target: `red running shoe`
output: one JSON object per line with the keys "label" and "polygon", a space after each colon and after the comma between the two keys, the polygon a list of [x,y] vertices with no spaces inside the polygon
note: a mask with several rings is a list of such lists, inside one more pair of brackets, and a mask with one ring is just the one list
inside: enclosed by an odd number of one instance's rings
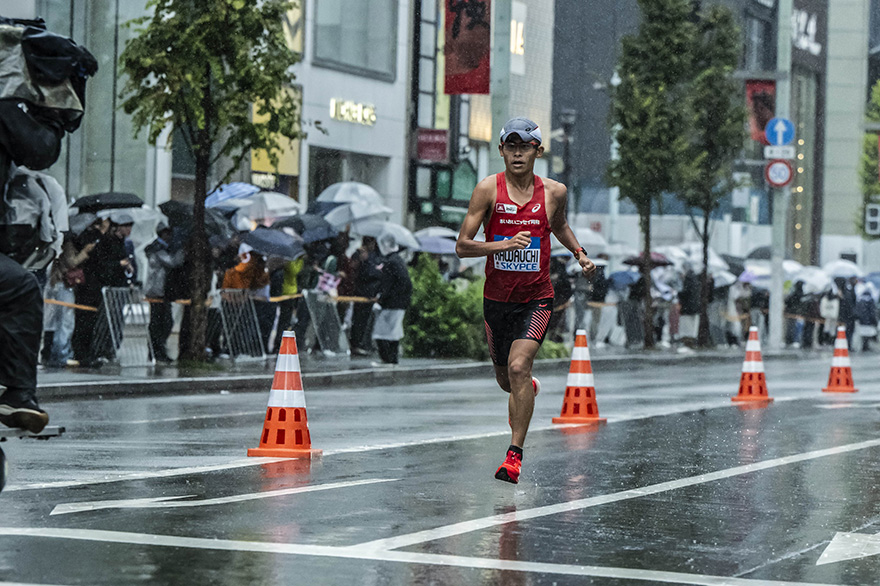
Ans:
{"label": "red running shoe", "polygon": [[498,469],[495,474],[495,478],[504,481],[516,484],[518,483],[518,479],[521,471],[522,455],[510,450],[508,450],[506,459]]}

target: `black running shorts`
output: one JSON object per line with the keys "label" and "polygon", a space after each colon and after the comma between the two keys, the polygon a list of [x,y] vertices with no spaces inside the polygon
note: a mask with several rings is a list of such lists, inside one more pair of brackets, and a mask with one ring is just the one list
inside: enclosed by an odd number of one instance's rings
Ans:
{"label": "black running shorts", "polygon": [[491,358],[494,364],[500,366],[507,366],[508,357],[513,341],[519,339],[530,339],[542,343],[546,334],[552,310],[553,302],[552,298],[536,300],[524,303],[512,303],[495,301],[484,298],[484,318],[488,344]]}

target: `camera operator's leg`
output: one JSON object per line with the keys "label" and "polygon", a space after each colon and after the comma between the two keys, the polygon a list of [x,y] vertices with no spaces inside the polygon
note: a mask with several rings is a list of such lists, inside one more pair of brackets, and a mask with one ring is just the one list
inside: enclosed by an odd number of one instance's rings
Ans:
{"label": "camera operator's leg", "polygon": [[0,422],[7,426],[23,429],[38,434],[48,422],[49,416],[38,407],[36,399],[37,363],[42,325],[42,297],[35,277],[7,256],[0,254],[0,384],[7,388],[0,397]]}

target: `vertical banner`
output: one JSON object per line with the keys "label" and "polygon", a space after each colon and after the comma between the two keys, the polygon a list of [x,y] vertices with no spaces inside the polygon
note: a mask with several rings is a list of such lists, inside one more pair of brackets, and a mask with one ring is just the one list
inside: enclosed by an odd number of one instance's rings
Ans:
{"label": "vertical banner", "polygon": [[747,109],[748,107],[750,134],[752,139],[764,145],[768,145],[764,132],[767,123],[775,116],[775,92],[776,88],[775,81],[761,80],[746,80]]}
{"label": "vertical banner", "polygon": [[445,0],[445,93],[450,95],[465,94],[490,94],[491,0]]}

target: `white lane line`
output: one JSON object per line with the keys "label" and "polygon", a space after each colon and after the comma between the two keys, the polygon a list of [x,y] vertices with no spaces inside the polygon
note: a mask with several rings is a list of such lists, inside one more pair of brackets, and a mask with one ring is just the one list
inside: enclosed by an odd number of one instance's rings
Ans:
{"label": "white lane line", "polygon": [[641,497],[698,485],[786,465],[849,452],[880,446],[880,438],[846,445],[778,458],[704,474],[614,493],[481,518],[408,534],[366,542],[356,547],[378,550],[392,550],[472,532],[505,524],[558,514]]}
{"label": "white lane line", "polygon": [[708,575],[609,567],[513,561],[461,556],[389,551],[370,551],[357,547],[343,547],[211,539],[84,529],[40,528],[22,528],[0,527],[0,536],[25,536],[111,543],[197,549],[298,555],[432,565],[517,572],[610,578],[703,586],[833,586],[828,584],[736,578]]}
{"label": "white lane line", "polygon": [[[152,471],[130,473],[91,479],[7,485],[4,491],[8,492],[65,488],[105,484],[135,480],[142,480],[208,473],[283,461],[286,458],[249,458],[244,460],[235,460],[222,464],[167,469]],[[454,442],[508,436],[510,432],[506,429],[498,431],[423,439],[400,442],[392,442],[336,449],[324,450],[324,457],[342,454],[359,453]],[[608,416],[609,422],[619,422],[640,420],[699,411],[715,408],[734,408],[738,407],[727,399],[719,400],[713,399],[705,403],[687,405],[680,409],[663,407],[632,415]],[[556,425],[530,426],[531,433],[559,429],[567,427],[581,427],[575,423],[574,425]],[[776,403],[802,399],[799,397],[775,397]],[[133,440],[127,443],[138,443]]]}
{"label": "white lane line", "polygon": [[76,487],[146,479],[165,478],[194,474],[200,474],[218,471],[223,471],[240,468],[286,461],[289,458],[249,458],[242,460],[236,460],[221,464],[189,467],[123,474],[115,476],[84,480],[62,481],[37,483],[22,485],[9,485],[2,491],[6,492]]}
{"label": "white lane line", "polygon": [[[200,474],[279,462],[288,460],[291,458],[248,458],[244,460],[236,460],[223,464],[178,468],[132,473],[93,479],[36,483],[20,485],[13,484],[6,487],[3,492],[67,488],[130,481]],[[324,450],[323,457],[341,454],[359,453],[442,443],[463,441],[510,435],[510,430],[425,439],[406,442],[393,442],[332,450]],[[563,426],[532,427],[532,432],[558,428]]]}
{"label": "white lane line", "polygon": [[267,409],[263,409],[259,411],[249,411],[229,413],[200,415],[181,417],[146,420],[123,421],[119,422],[115,421],[98,421],[90,423],[97,424],[109,425],[144,424],[163,423],[210,419],[219,419],[224,418],[248,416],[265,415]]}
{"label": "white lane line", "polygon": [[57,505],[49,515],[57,515],[105,509],[137,509],[160,508],[182,508],[208,506],[233,503],[270,498],[295,494],[321,491],[373,484],[398,481],[399,479],[374,479],[361,480],[303,486],[292,488],[206,499],[182,501],[178,499],[190,498],[196,495],[185,495],[164,497],[67,503]]}

